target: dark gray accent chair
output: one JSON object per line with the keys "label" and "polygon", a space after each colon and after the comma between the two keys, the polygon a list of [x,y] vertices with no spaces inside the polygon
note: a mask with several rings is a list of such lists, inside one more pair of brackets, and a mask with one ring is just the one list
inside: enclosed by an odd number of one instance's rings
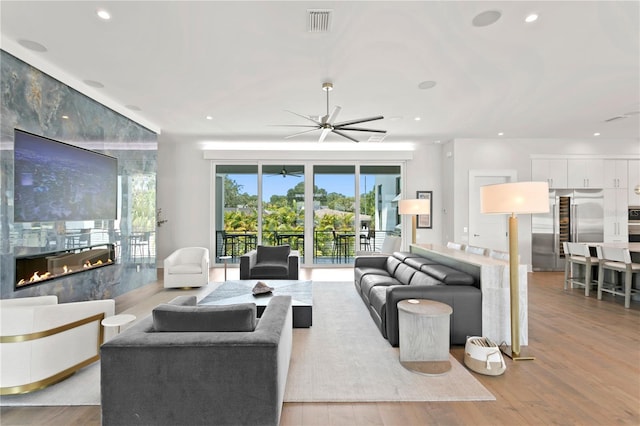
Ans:
{"label": "dark gray accent chair", "polygon": [[[180,296],[167,305],[160,305],[154,313],[102,345],[101,350],[101,393],[102,425],[279,425],[292,347],[292,309],[290,296],[273,296],[260,319],[255,324],[255,304],[236,305],[228,312],[223,312],[223,307],[195,306],[196,296]],[[220,322],[225,322],[224,330],[230,330],[229,323],[235,321],[240,329],[253,329],[253,331],[201,331],[210,327],[219,329]],[[189,315],[194,315],[194,321],[189,320]]]}
{"label": "dark gray accent chair", "polygon": [[240,280],[257,279],[297,280],[299,276],[299,252],[291,249],[289,245],[273,246],[266,246],[260,245],[255,249],[250,251],[240,257]]}

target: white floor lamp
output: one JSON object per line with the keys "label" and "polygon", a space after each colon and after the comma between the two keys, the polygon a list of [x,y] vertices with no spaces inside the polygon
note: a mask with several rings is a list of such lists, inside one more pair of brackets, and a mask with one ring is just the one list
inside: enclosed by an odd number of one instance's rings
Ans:
{"label": "white floor lamp", "polygon": [[416,235],[417,219],[417,215],[424,214],[430,214],[430,199],[405,199],[399,201],[398,206],[398,213],[401,215],[412,215],[412,244],[416,244]]}
{"label": "white floor lamp", "polygon": [[518,250],[518,225],[517,214],[527,214],[549,212],[549,206],[548,196],[549,191],[547,182],[517,182],[484,186],[480,188],[481,212],[488,214],[510,214],[509,223],[509,252],[510,286],[511,348],[503,352],[515,361],[522,360],[533,360],[535,357],[522,355],[520,345],[520,324]]}

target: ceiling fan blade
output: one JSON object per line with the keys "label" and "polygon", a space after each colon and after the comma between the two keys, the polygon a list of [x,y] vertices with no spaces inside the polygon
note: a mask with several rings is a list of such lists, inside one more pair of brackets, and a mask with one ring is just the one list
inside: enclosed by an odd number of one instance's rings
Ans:
{"label": "ceiling fan blade", "polygon": [[341,107],[339,106],[335,106],[331,114],[328,119],[328,123],[333,125],[333,124],[341,110]]}
{"label": "ceiling fan blade", "polygon": [[365,128],[361,128],[345,126],[335,126],[334,129],[342,130],[355,131],[372,132],[381,133],[385,133],[388,131],[384,130],[381,130]]}
{"label": "ceiling fan blade", "polygon": [[281,124],[276,124],[274,125],[269,125],[267,126],[274,127],[303,127],[314,128],[318,128],[318,126],[316,125],[299,125]]}
{"label": "ceiling fan blade", "polygon": [[372,121],[379,120],[385,118],[382,116],[377,116],[375,117],[365,118],[361,119],[357,119],[343,122],[334,124],[334,127],[339,127],[348,126],[353,124],[357,124]]}
{"label": "ceiling fan blade", "polygon": [[312,129],[299,132],[296,133],[291,135],[285,136],[285,139],[287,139],[302,135],[308,133],[313,132],[320,129],[320,127],[317,127]]}
{"label": "ceiling fan blade", "polygon": [[321,123],[315,120],[308,116],[303,115],[289,110],[285,110],[285,111],[300,117],[310,121],[316,124],[317,125],[321,125]]}
{"label": "ceiling fan blade", "polygon": [[333,129],[329,127],[327,128],[323,128],[320,136],[318,142],[323,142],[326,137],[332,130]]}
{"label": "ceiling fan blade", "polygon": [[332,131],[332,132],[337,134],[354,142],[358,143],[360,142],[356,139],[344,133],[339,131],[334,128]]}

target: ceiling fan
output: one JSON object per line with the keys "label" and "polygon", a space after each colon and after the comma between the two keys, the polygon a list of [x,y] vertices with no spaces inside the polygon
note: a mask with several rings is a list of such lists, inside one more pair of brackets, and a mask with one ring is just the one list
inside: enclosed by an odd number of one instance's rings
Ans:
{"label": "ceiling fan", "polygon": [[329,112],[329,93],[333,88],[333,84],[329,82],[322,83],[322,88],[327,94],[327,114],[320,118],[320,121],[313,117],[300,114],[287,110],[286,111],[303,118],[315,124],[311,125],[287,125],[290,127],[308,127],[312,129],[299,132],[285,137],[285,139],[292,138],[304,134],[316,131],[321,130],[318,142],[323,142],[329,133],[334,133],[355,142],[360,141],[343,132],[348,131],[370,132],[379,133],[386,133],[386,130],[381,130],[358,127],[352,127],[353,125],[383,119],[383,116],[378,116],[341,122],[336,122],[337,116],[341,110],[341,106],[335,106],[330,115]]}
{"label": "ceiling fan", "polygon": [[270,176],[283,176],[281,177],[285,178],[288,176],[300,177],[303,176],[303,172],[293,171],[287,171],[286,166],[282,166],[282,168],[278,173],[272,174],[267,175]]}

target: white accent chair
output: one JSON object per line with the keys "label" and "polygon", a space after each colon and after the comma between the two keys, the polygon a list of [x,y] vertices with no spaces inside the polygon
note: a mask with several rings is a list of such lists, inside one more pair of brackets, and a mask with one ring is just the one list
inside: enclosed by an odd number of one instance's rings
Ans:
{"label": "white accent chair", "polygon": [[488,251],[488,249],[480,247],[468,245],[463,249],[468,253],[480,255],[487,255]]}
{"label": "white accent chair", "polygon": [[[585,296],[589,296],[591,287],[597,284],[592,278],[592,267],[597,265],[597,257],[592,257],[588,245],[581,243],[567,242],[563,242],[563,247],[565,255],[565,274],[564,289],[573,288],[577,285],[585,288]],[[576,265],[583,265],[584,272],[580,273]]]}
{"label": "white accent chair", "polygon": [[459,250],[464,250],[465,246],[464,244],[457,243],[449,241],[446,247],[450,249]]}
{"label": "white accent chair", "polygon": [[100,345],[115,333],[114,329],[106,330],[101,325],[102,319],[114,315],[115,303],[113,299],[65,303],[59,304],[57,296],[39,296],[33,297],[0,300],[0,395],[27,393],[49,386],[67,378],[76,371],[98,360]]}
{"label": "white accent chair", "polygon": [[[640,292],[633,288],[633,274],[640,274],[640,263],[632,263],[630,252],[628,248],[607,247],[598,245],[596,248],[599,265],[598,274],[597,298],[602,300],[602,292],[605,292],[624,297],[624,304],[625,308],[630,308],[631,295]],[[605,280],[605,271],[614,275],[614,279],[609,280]],[[616,275],[621,275],[621,277],[615,277]]]}
{"label": "white accent chair", "polygon": [[509,261],[510,257],[509,253],[507,252],[491,249],[490,249],[489,253],[489,257],[495,259]]}
{"label": "white accent chair", "polygon": [[201,287],[207,285],[209,281],[209,252],[208,248],[200,247],[184,247],[176,250],[164,260],[164,288]]}

